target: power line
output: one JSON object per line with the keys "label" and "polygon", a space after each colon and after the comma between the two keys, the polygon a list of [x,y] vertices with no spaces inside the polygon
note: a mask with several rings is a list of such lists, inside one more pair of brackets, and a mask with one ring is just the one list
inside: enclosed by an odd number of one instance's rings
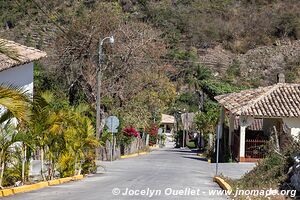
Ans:
{"label": "power line", "polygon": [[[222,63],[212,62],[206,62],[185,60],[174,59],[160,58],[155,58],[143,57],[135,56],[131,56],[131,58],[140,60],[141,61],[147,61],[145,62],[150,61],[161,61],[173,63],[177,62],[180,63],[190,63],[195,64],[212,65],[220,64]],[[120,57],[120,58],[124,56],[125,55],[117,54],[106,54],[112,57]]]}

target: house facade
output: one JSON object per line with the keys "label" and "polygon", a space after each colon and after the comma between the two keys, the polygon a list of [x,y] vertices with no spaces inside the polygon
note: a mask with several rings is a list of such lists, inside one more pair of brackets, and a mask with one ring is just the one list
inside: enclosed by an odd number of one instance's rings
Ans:
{"label": "house facade", "polygon": [[14,86],[21,87],[27,92],[31,94],[33,93],[33,77],[34,61],[38,60],[46,56],[45,52],[35,49],[36,48],[27,47],[9,40],[0,39],[0,43],[4,45],[8,52],[13,52],[14,56],[9,56],[5,54],[0,52],[0,84],[5,85],[10,85]]}
{"label": "house facade", "polygon": [[[266,87],[262,87],[255,89],[245,90],[238,93],[232,93],[218,96],[214,98],[222,105],[222,110],[220,120],[220,124],[224,124],[225,115],[228,115],[228,133],[228,146],[233,152],[236,159],[241,162],[252,162],[263,157],[263,146],[269,141],[271,137],[276,137],[277,141],[279,141],[281,145],[285,144],[287,138],[292,138],[295,140],[299,140],[300,132],[300,84],[292,84],[284,83],[284,80],[280,80],[278,84]],[[257,129],[255,131],[251,130],[250,127]],[[236,123],[240,127],[234,127]],[[238,119],[238,123],[234,122]]]}
{"label": "house facade", "polygon": [[161,126],[163,130],[163,133],[166,137],[166,143],[172,142],[174,139],[174,132],[175,118],[174,116],[165,114],[162,114],[161,119]]}

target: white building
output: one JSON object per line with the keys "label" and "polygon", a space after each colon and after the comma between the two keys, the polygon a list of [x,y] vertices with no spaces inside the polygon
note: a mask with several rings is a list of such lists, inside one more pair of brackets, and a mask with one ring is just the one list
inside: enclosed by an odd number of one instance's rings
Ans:
{"label": "white building", "polygon": [[162,128],[163,126],[163,133],[166,137],[166,143],[168,143],[173,142],[174,138],[174,130],[175,120],[174,116],[165,114],[162,114],[161,123]]}
{"label": "white building", "polygon": [[[270,138],[272,134],[277,134],[280,145],[284,146],[289,144],[285,142],[287,137],[293,137],[298,141],[300,134],[300,84],[294,84],[284,83],[284,74],[279,74],[279,83],[275,84],[275,85],[246,90],[236,93],[227,94],[215,97],[215,98],[222,106],[222,110],[219,124],[223,124],[225,115],[226,113],[228,115],[229,127],[228,144],[237,160],[241,162],[254,161],[263,157],[261,153],[262,147]],[[250,129],[257,121],[261,121],[262,132],[255,132]],[[239,129],[235,131],[234,122],[238,116],[239,122]]]}
{"label": "white building", "polygon": [[[8,85],[13,86],[20,87],[30,95],[33,95],[34,66],[33,62],[42,58],[46,56],[46,53],[41,51],[34,48],[27,47],[11,41],[0,39],[1,48],[0,51],[0,85]],[[32,161],[30,165],[30,175],[40,175],[40,166],[35,163],[40,163],[40,161]],[[0,106],[0,116],[5,109],[4,107]],[[9,52],[4,54],[3,47],[5,52]],[[16,142],[14,145],[18,145]]]}
{"label": "white building", "polygon": [[38,60],[46,56],[45,52],[38,50],[34,48],[24,46],[14,42],[2,39],[0,39],[0,44],[4,44],[5,48],[8,52],[13,52],[14,56],[9,56],[4,54],[0,52],[0,84],[5,85],[11,85],[21,87],[29,93],[32,94],[33,92],[33,71],[34,65],[33,61]]}

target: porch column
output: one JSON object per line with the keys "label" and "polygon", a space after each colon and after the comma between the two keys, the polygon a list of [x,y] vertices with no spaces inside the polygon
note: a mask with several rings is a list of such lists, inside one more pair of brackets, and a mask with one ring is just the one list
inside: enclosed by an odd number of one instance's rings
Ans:
{"label": "porch column", "polygon": [[233,144],[233,138],[234,126],[234,122],[235,118],[234,113],[233,115],[230,111],[229,118],[229,137],[228,144],[230,148]]}
{"label": "porch column", "polygon": [[241,124],[240,129],[240,144],[239,161],[242,162],[243,162],[245,158],[245,140],[246,130],[247,126],[244,125],[243,127]]}
{"label": "porch column", "polygon": [[240,139],[239,158],[239,162],[244,162],[245,160],[245,146],[246,132],[246,128],[251,125],[254,121],[254,117],[248,116],[240,116]]}

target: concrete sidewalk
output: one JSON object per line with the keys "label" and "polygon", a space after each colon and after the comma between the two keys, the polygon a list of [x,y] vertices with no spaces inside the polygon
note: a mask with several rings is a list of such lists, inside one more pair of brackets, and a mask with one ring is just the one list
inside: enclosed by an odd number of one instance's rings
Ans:
{"label": "concrete sidewalk", "polygon": [[[256,163],[219,163],[219,174],[232,179],[237,179],[241,178],[244,174],[252,170],[256,165]],[[212,164],[215,168],[215,163],[213,163]]]}

